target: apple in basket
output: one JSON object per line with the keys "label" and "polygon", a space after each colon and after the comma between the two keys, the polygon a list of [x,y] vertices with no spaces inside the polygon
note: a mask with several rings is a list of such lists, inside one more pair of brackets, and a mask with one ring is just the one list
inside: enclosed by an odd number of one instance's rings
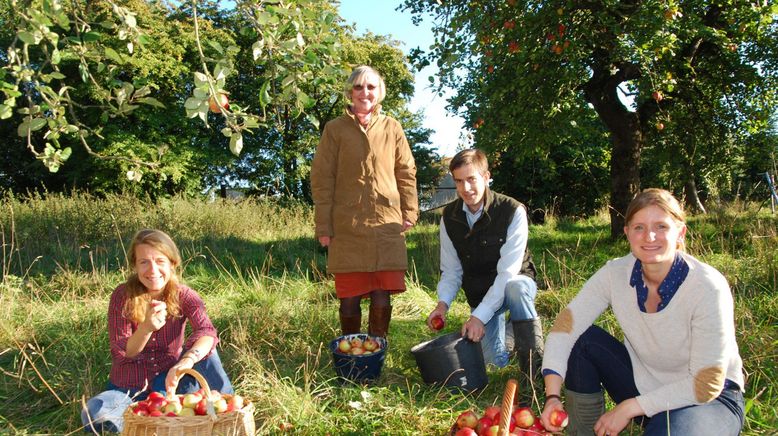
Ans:
{"label": "apple in basket", "polygon": [[242,409],[244,405],[244,400],[242,396],[236,394],[231,397],[228,402],[227,407],[227,412],[229,412]]}
{"label": "apple in basket", "polygon": [[182,405],[176,396],[176,400],[172,400],[167,403],[163,410],[169,417],[171,413],[175,416],[179,415],[183,408]]}
{"label": "apple in basket", "polygon": [[207,414],[207,401],[204,397],[194,408],[195,414],[198,415],[203,416]]}
{"label": "apple in basket", "polygon": [[478,417],[473,411],[469,410],[464,412],[463,412],[457,417],[456,424],[459,429],[465,428],[469,428],[473,429],[477,427],[478,421]]}
{"label": "apple in basket", "polygon": [[378,350],[380,348],[380,344],[374,339],[370,337],[368,337],[363,343],[363,347],[365,351],[373,352]]}
{"label": "apple in basket", "polygon": [[465,427],[460,429],[455,433],[455,436],[479,436],[473,428]]}
{"label": "apple in basket", "polygon": [[352,348],[362,348],[363,346],[363,341],[359,337],[355,337],[350,340],[350,344]]}
{"label": "apple in basket", "polygon": [[191,393],[184,395],[182,402],[182,406],[188,408],[193,408],[204,398],[201,394],[197,392]]}
{"label": "apple in basket", "polygon": [[515,420],[517,426],[525,429],[530,428],[535,422],[535,417],[533,413],[531,408],[527,407],[520,407],[514,411],[512,415]]}

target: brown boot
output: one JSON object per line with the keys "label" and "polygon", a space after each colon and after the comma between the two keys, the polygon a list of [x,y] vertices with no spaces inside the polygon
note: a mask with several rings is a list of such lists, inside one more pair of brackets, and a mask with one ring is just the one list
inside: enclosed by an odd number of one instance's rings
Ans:
{"label": "brown boot", "polygon": [[342,335],[345,335],[359,333],[361,332],[361,312],[357,312],[356,314],[345,314],[340,310],[340,320]]}
{"label": "brown boot", "polygon": [[370,305],[369,322],[368,331],[369,335],[386,338],[388,332],[391,316],[392,306],[378,306]]}

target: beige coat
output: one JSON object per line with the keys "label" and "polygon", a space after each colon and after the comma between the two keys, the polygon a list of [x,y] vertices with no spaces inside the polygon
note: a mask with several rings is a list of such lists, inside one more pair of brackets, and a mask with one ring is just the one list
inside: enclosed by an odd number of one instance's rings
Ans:
{"label": "beige coat", "polygon": [[416,186],[416,167],[409,145],[399,122],[385,115],[374,115],[366,132],[362,130],[355,118],[347,113],[326,124],[312,164],[311,175],[312,194],[315,206],[315,233],[317,237],[330,236],[328,271],[332,273],[355,272],[392,271],[407,270],[407,254],[402,226],[404,219],[415,224],[419,213]]}

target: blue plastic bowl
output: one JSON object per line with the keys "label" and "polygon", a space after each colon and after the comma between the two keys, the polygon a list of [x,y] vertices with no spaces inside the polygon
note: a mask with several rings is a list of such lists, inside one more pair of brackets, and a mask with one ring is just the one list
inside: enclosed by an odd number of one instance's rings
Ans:
{"label": "blue plastic bowl", "polygon": [[338,337],[330,342],[330,351],[332,352],[334,369],[337,376],[347,380],[358,381],[367,381],[377,379],[380,375],[385,358],[385,353],[388,346],[386,339],[379,337],[373,337],[379,344],[381,349],[370,354],[358,355],[352,355],[343,353],[338,350],[338,343],[343,339],[347,339],[358,338],[364,341],[369,335],[362,333],[357,333]]}

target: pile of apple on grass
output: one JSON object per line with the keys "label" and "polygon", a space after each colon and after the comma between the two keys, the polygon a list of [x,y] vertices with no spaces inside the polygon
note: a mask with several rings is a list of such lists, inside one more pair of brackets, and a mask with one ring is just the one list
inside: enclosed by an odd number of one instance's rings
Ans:
{"label": "pile of apple on grass", "polygon": [[[454,436],[495,436],[499,435],[502,408],[498,406],[488,406],[480,417],[470,409],[459,414],[451,430],[450,434]],[[509,435],[518,436],[525,436],[536,435],[549,436],[553,434],[544,428],[540,421],[539,417],[535,415],[530,407],[519,407],[512,410],[508,424]],[[550,417],[552,425],[564,428],[568,423],[567,413],[562,410],[555,410]]]}

